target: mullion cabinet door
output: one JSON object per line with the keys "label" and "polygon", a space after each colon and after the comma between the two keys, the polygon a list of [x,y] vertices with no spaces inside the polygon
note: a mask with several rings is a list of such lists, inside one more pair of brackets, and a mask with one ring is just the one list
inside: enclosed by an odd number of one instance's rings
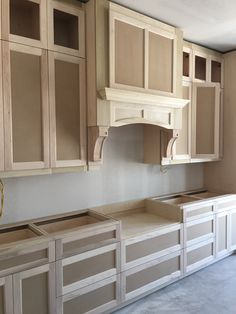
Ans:
{"label": "mullion cabinet door", "polygon": [[85,58],[85,16],[84,11],[81,7],[78,1],[70,0],[71,1],[65,0],[61,1],[55,0],[47,0],[48,4],[48,42],[49,50],[65,53],[79,57]]}
{"label": "mullion cabinet door", "polygon": [[219,159],[219,142],[220,110],[220,83],[193,83],[192,110],[192,157],[200,159]]}
{"label": "mullion cabinet door", "polygon": [[[4,134],[3,117],[3,101],[2,78],[2,62],[0,62],[0,171],[3,171],[4,169]],[[0,41],[0,61],[2,58],[2,45]]]}
{"label": "mullion cabinet door", "polygon": [[6,277],[0,278],[0,314],[13,314],[13,297],[12,280],[12,276],[8,276]]}
{"label": "mullion cabinet door", "polygon": [[35,47],[43,48],[47,48],[47,0],[2,0],[2,38],[9,41],[23,44]]}
{"label": "mullion cabinet door", "polygon": [[51,149],[51,168],[62,167],[86,166],[86,111],[85,82],[85,60],[83,59],[59,53],[49,52],[49,82],[50,94],[49,98],[50,102],[50,133],[51,139],[50,143]]}
{"label": "mullion cabinet door", "polygon": [[3,65],[4,115],[5,139],[5,171],[13,170],[44,169],[49,167],[49,121],[48,98],[48,83],[47,60],[47,51],[41,49],[13,43],[3,42],[3,57],[5,61]]}
{"label": "mullion cabinet door", "polygon": [[55,264],[51,263],[43,266],[24,271],[13,275],[14,306],[14,314],[55,314],[55,305],[56,301],[55,286]]}

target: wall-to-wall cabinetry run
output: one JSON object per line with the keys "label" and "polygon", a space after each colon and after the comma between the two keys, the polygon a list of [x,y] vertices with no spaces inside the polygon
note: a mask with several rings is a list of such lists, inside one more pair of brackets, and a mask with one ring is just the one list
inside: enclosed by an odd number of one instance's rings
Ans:
{"label": "wall-to-wall cabinetry run", "polygon": [[[221,160],[223,152],[222,142],[223,92],[224,84],[223,80],[224,68],[223,55],[219,53],[188,42],[184,42],[183,49],[183,66],[182,87],[183,97],[191,100],[189,104],[183,109],[182,122],[182,128],[178,133],[178,137],[173,145],[171,155],[167,156],[165,147],[169,144],[167,140],[170,135],[164,130],[158,130],[149,126],[145,127],[145,152],[144,161],[147,163],[176,164],[181,163],[189,163]],[[153,135],[156,131],[156,136]]]}
{"label": "wall-to-wall cabinetry run", "polygon": [[1,176],[12,176],[16,175],[50,173],[59,169],[73,167],[74,170],[85,169],[86,165],[86,91],[85,81],[86,77],[85,62],[85,33],[84,8],[76,1],[59,1],[55,0],[45,1],[36,1],[26,0],[22,1],[4,0],[2,4],[2,22],[1,63],[3,79],[3,89],[1,93],[0,118],[1,122],[0,137],[0,166]]}

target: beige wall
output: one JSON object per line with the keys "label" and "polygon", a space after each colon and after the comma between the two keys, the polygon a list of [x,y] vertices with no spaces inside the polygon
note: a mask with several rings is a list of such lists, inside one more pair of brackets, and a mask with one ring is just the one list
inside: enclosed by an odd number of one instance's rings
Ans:
{"label": "beige wall", "polygon": [[223,144],[224,156],[223,161],[219,162],[211,163],[205,165],[205,185],[208,189],[218,191],[227,192],[231,192],[236,193],[236,52],[232,52],[225,55],[225,79],[224,86],[225,84],[224,97],[224,127]]}
{"label": "beige wall", "polygon": [[50,215],[109,203],[153,196],[190,189],[201,188],[203,185],[203,166],[199,164],[193,165],[171,166],[165,174],[161,173],[159,166],[146,165],[142,163],[143,155],[143,137],[142,126],[138,125],[133,125],[115,129],[111,129],[109,137],[105,145],[104,158],[104,165],[100,170],[83,173],[59,174],[43,176],[7,179],[3,180],[5,185],[6,193],[6,200],[3,218],[0,220],[0,224]]}

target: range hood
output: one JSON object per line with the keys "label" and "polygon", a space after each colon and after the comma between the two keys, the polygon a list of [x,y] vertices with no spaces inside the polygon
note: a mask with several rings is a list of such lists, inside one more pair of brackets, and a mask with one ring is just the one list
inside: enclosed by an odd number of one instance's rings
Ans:
{"label": "range hood", "polygon": [[166,156],[171,155],[173,145],[179,135],[179,131],[182,127],[182,109],[188,104],[190,100],[171,97],[160,95],[114,88],[108,88],[108,87],[99,91],[97,97],[97,127],[89,127],[90,150],[89,153],[91,161],[102,161],[102,151],[104,142],[108,135],[108,131],[110,127],[120,127],[125,125],[136,124],[140,123],[154,125],[164,128],[170,131],[169,141],[167,147]]}
{"label": "range hood", "polygon": [[147,93],[130,91],[131,90],[123,90],[111,88],[105,88],[99,92],[100,98],[106,103],[102,102],[98,103],[101,115],[98,119],[99,125],[107,125],[113,127],[123,126],[129,124],[140,123],[156,125],[168,129],[182,129],[182,110],[189,102],[189,100],[170,97]]}

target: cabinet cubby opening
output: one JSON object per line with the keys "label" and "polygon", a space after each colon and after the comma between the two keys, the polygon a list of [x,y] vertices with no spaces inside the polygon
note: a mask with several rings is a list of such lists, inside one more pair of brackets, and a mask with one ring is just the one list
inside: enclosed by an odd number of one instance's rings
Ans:
{"label": "cabinet cubby opening", "polygon": [[183,76],[189,77],[190,63],[190,57],[189,53],[185,52],[183,52]]}
{"label": "cabinet cubby opening", "polygon": [[220,83],[221,81],[221,63],[213,60],[211,62],[211,81],[213,82]]}
{"label": "cabinet cubby opening", "polygon": [[54,9],[54,44],[60,46],[77,50],[79,49],[79,29],[78,31],[79,23],[78,16],[73,15],[65,12]]}
{"label": "cabinet cubby opening", "polygon": [[40,40],[40,5],[34,2],[26,0],[10,0],[10,32],[11,34],[37,40]]}
{"label": "cabinet cubby opening", "polygon": [[206,79],[206,58],[198,56],[195,56],[195,79],[197,79],[205,81]]}

